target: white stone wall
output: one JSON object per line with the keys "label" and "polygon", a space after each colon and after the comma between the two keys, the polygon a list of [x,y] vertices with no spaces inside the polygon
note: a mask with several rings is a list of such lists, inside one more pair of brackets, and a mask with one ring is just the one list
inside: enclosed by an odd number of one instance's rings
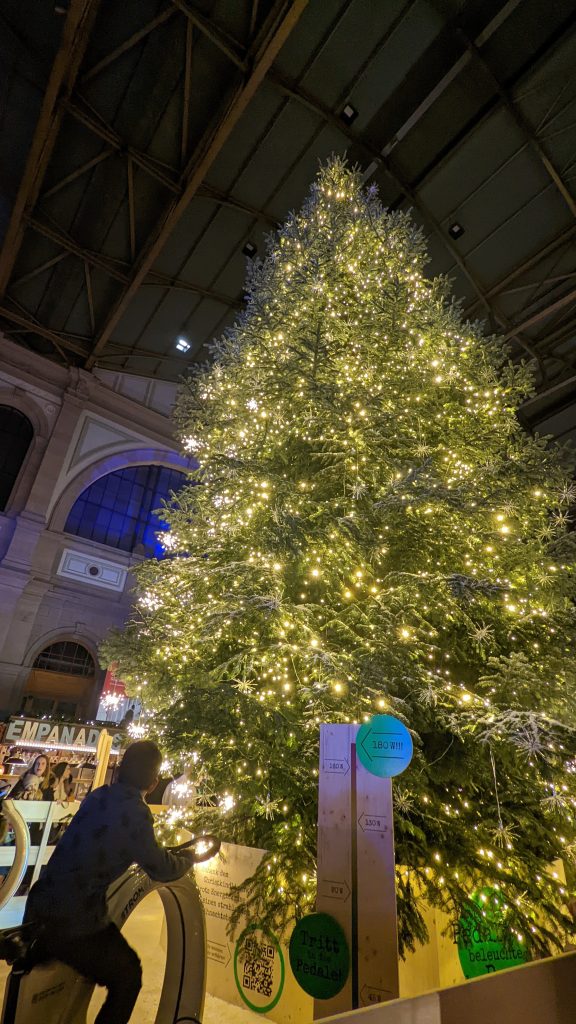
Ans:
{"label": "white stone wall", "polygon": [[[102,371],[98,376],[73,368],[65,369],[12,343],[0,335],[0,404],[13,405],[26,415],[34,426],[34,438],[5,512],[0,512],[0,717],[19,709],[26,680],[37,654],[53,641],[69,639],[84,644],[97,660],[97,645],[111,627],[123,625],[130,609],[132,580],[130,568],[139,560],[136,556],[64,533],[64,523],[75,500],[90,483],[109,472],[132,465],[160,464],[180,469],[187,465],[174,448],[169,414],[175,395],[175,386]],[[95,688],[93,713],[99,701]]]}

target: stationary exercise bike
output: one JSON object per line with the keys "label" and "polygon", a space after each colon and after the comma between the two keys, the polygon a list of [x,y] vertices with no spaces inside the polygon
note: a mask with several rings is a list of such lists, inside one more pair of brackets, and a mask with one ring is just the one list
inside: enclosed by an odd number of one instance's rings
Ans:
{"label": "stationary exercise bike", "polygon": [[[162,899],[167,925],[167,953],[165,974],[154,1024],[201,1024],[205,992],[206,952],[204,913],[197,884],[191,873],[172,883],[153,882],[140,868],[131,868],[108,890],[108,910],[111,921],[121,928],[133,911],[150,892],[157,891]],[[56,961],[34,964],[34,926],[26,925],[0,931],[0,956],[13,966],[6,985],[0,1024],[86,1024],[86,1014],[95,986],[68,967]],[[11,801],[6,801],[1,808],[16,835],[16,855],[14,864],[0,891],[0,904],[4,904],[17,889],[26,869],[27,856],[21,857],[23,841],[30,845],[27,825]],[[196,864],[217,855],[221,843],[215,836],[194,837],[172,850],[194,848]]]}

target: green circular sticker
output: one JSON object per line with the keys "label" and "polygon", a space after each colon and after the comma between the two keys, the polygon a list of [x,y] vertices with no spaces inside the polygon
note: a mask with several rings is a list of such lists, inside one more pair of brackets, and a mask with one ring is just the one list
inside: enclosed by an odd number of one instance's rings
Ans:
{"label": "green circular sticker", "polygon": [[356,749],[359,760],[369,772],[381,778],[388,778],[398,775],[408,767],[413,755],[413,745],[410,733],[401,721],[390,715],[375,715],[359,728],[356,739]]}
{"label": "green circular sticker", "polygon": [[484,889],[473,895],[469,904],[463,909],[459,921],[457,939],[458,952],[461,968],[466,979],[471,979],[526,963],[531,958],[526,945],[506,927],[502,895],[491,889]]}
{"label": "green circular sticker", "polygon": [[236,944],[234,959],[234,975],[237,988],[242,999],[252,1011],[263,1014],[268,1012],[278,1003],[284,987],[285,975],[284,957],[278,940],[272,933],[256,924],[251,924],[243,931]]}
{"label": "green circular sticker", "polygon": [[298,983],[307,993],[317,999],[329,999],[340,991],[346,982],[350,967],[350,955],[345,934],[336,920],[329,915],[322,913],[315,913],[300,920],[293,931],[289,946],[289,955],[291,968]]}

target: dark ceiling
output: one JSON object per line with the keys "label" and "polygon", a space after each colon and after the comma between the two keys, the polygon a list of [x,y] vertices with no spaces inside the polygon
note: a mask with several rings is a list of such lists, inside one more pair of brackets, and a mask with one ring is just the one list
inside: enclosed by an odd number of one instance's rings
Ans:
{"label": "dark ceiling", "polygon": [[[207,344],[230,321],[242,300],[246,242],[262,251],[264,235],[302,201],[321,158],[343,152],[379,185],[385,204],[412,209],[429,238],[432,273],[448,273],[469,315],[509,338],[514,356],[535,356],[541,390],[566,391],[576,374],[576,11],[574,0],[275,0],[121,0],[2,0],[0,15],[0,325],[8,337],[59,361],[175,380],[192,360],[205,358]],[[185,355],[175,348],[180,335],[192,346]]]}

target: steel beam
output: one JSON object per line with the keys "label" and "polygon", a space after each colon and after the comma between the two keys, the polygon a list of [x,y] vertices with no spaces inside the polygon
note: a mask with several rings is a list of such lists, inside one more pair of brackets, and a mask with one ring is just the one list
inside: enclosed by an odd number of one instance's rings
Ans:
{"label": "steel beam", "polygon": [[[504,316],[492,307],[486,294],[468,267],[457,246],[443,229],[441,224],[413,188],[401,178],[379,148],[371,141],[348,126],[327,106],[309,92],[289,82],[277,72],[269,74],[269,80],[285,93],[314,111],[353,142],[357,146],[378,163],[404,197],[417,209],[443,243],[472,286],[487,313],[494,318],[505,331],[510,331],[510,324]],[[513,337],[529,355],[540,363],[538,356],[529,343],[513,330],[505,337]]]}
{"label": "steel beam", "polygon": [[[79,103],[67,100],[66,105],[67,111],[87,128],[111,146],[113,151],[121,154],[168,188],[178,197],[182,194],[183,189],[169,172],[161,167],[152,158],[133,147],[99,117],[95,117],[83,109]],[[244,203],[208,184],[204,184],[198,190],[198,198],[210,199],[222,206],[229,206],[236,210],[240,210],[275,228],[278,222],[263,211]],[[111,151],[103,153],[56,183],[45,194],[46,198],[95,165],[110,157]]]}
{"label": "steel beam", "polygon": [[61,262],[68,257],[69,253],[67,252],[62,252],[34,268],[34,269],[16,279],[12,279],[10,283],[11,287],[11,290],[22,284],[23,284],[32,279]]}
{"label": "steel beam", "polygon": [[554,330],[545,330],[541,335],[537,336],[534,343],[537,347],[541,347],[544,354],[548,349],[552,352],[557,345],[563,343],[570,334],[576,335],[576,322],[575,313],[571,311],[564,320],[561,326],[557,326]]}
{"label": "steel beam", "polygon": [[250,20],[249,33],[250,39],[253,36],[256,24],[258,14],[259,0],[252,0],[251,9]]}
{"label": "steel beam", "polygon": [[187,366],[187,360],[182,358],[182,354],[175,353],[175,354],[158,353],[147,349],[139,348],[135,350],[115,343],[110,343],[105,355],[105,360],[110,360],[115,358],[124,359],[132,358],[154,360],[160,362],[169,362],[180,363],[181,368]]}
{"label": "steel beam", "polygon": [[504,335],[504,340],[514,337],[517,332],[525,330],[542,320],[546,319],[558,310],[571,303],[576,301],[576,288],[541,309],[520,323],[514,326],[511,332]]}
{"label": "steel beam", "polygon": [[[419,188],[450,159],[466,141],[474,131],[478,130],[492,115],[499,105],[501,99],[497,96],[483,105],[478,114],[471,118],[450,142],[428,164],[413,183],[414,187]],[[520,69],[506,86],[509,90],[515,88],[530,75],[535,73],[543,64],[550,54],[574,28],[576,20],[576,13],[572,12],[563,22]],[[397,136],[384,147],[384,153],[388,152],[388,145],[392,147],[396,144],[395,140],[406,134],[409,127],[414,127],[415,121],[411,125],[406,124]],[[472,56],[465,53],[467,64]],[[480,36],[476,41],[481,44],[482,40]]]}
{"label": "steel beam", "polygon": [[[114,279],[124,284],[130,284],[130,265],[122,261],[113,259],[79,245],[68,235],[34,218],[29,218],[28,224],[35,231],[63,248],[66,254],[73,254],[86,265],[100,269]],[[239,304],[237,300],[218,291],[165,275],[157,271],[151,271],[142,283],[144,284],[161,286],[170,289],[180,289],[190,291],[212,299],[231,308],[238,308]],[[49,263],[57,262],[57,258],[53,258]],[[42,267],[32,273],[38,273]]]}
{"label": "steel beam", "polygon": [[78,102],[68,99],[64,104],[66,111],[98,137],[118,152],[125,154],[136,164],[171,191],[176,194],[181,191],[175,176],[177,172],[161,164],[146,154],[129,145],[96,114],[91,112]]}
{"label": "steel beam", "polygon": [[97,340],[87,364],[88,370],[92,367],[98,355],[104,348],[130,302],[150,271],[175,227],[200,187],[216,158],[257,91],[276,57],[306,8],[308,0],[284,0],[275,6],[256,47],[250,73],[236,88],[221,115],[216,127],[210,130],[201,141],[184,174],[185,185],[181,196],[173,200],[159,220],[158,225],[142,252],[126,289],[114,306]]}
{"label": "steel beam", "polygon": [[563,274],[551,275],[535,281],[531,281],[527,283],[504,289],[501,294],[506,295],[516,294],[532,290],[541,290],[546,285],[556,285],[562,282],[576,278],[576,271]]}
{"label": "steel beam", "polygon": [[0,257],[0,299],[4,294],[21,245],[25,229],[25,214],[33,208],[39,194],[58,133],[63,114],[63,108],[60,102],[62,95],[69,95],[73,88],[82,62],[99,5],[99,0],[70,0],[59,50],[53,64],[20,186],[15,200]]}
{"label": "steel beam", "polygon": [[[576,225],[572,225],[567,229],[563,231],[553,239],[546,245],[516,267],[498,282],[485,292],[489,298],[506,290],[510,283],[539,263],[549,255],[553,253],[565,243],[571,240],[576,232]],[[465,310],[466,316],[477,305],[477,301],[468,306]]]}
{"label": "steel beam", "polygon": [[212,19],[208,18],[194,8],[185,0],[171,0],[176,8],[189,19],[192,24],[204,35],[242,71],[246,71],[248,66],[246,58],[236,40],[215,25]]}
{"label": "steel beam", "polygon": [[133,162],[131,157],[128,155],[127,164],[127,189],[128,203],[129,225],[129,241],[131,262],[133,263],[136,255],[136,223],[135,210],[134,187]]}
{"label": "steel beam", "polygon": [[467,266],[458,249],[446,235],[441,225],[412,188],[400,178],[378,146],[364,135],[356,132],[349,126],[325,104],[309,92],[290,82],[278,72],[274,72],[269,75],[269,80],[283,92],[317,114],[343,134],[370,158],[375,160],[392,181],[395,186],[412,205],[417,208],[449,250],[453,258],[470,282],[480,300],[490,314],[496,315],[489,303],[485,294]]}
{"label": "steel beam", "polygon": [[39,221],[31,216],[27,222],[33,230],[52,241],[68,252],[76,256],[81,260],[104,271],[110,276],[122,283],[126,283],[129,279],[126,264],[119,261],[114,261],[110,258],[88,249],[78,244],[69,236],[45,223]]}
{"label": "steel beam", "polygon": [[[393,149],[416,125],[470,62],[472,58],[470,53],[465,52],[449,69],[435,86],[424,98],[383,149],[383,154],[388,155]],[[477,37],[475,41],[477,45],[482,45],[488,41],[520,4],[523,0],[509,0]]]}
{"label": "steel beam", "polygon": [[84,84],[92,79],[121,56],[130,50],[149,34],[176,14],[176,12],[173,7],[169,6],[157,16],[104,57],[81,76],[80,83]]}
{"label": "steel beam", "polygon": [[231,309],[236,309],[240,308],[241,303],[240,301],[213,289],[204,287],[196,284],[184,281],[178,278],[172,278],[157,271],[151,271],[146,279],[143,283],[143,286],[153,285],[160,286],[169,290],[180,290],[189,291],[202,297],[211,299]]}
{"label": "steel beam", "polygon": [[517,105],[509,90],[504,87],[475,42],[470,39],[459,26],[455,30],[458,37],[469,51],[478,66],[482,68],[496,90],[502,103],[532,150],[535,154],[571,212],[572,216],[576,218],[576,202],[558,170],[544,149],[533,128]]}
{"label": "steel beam", "polygon": [[198,189],[197,198],[204,198],[212,201],[218,205],[225,206],[241,211],[273,228],[278,228],[278,220],[268,214],[263,210],[237,199],[229,193],[225,193],[208,184],[204,184]]}
{"label": "steel beam", "polygon": [[[81,107],[78,103],[67,101],[66,108],[70,114],[119,153],[126,155],[128,160],[136,164],[176,195],[181,195],[184,190],[179,184],[175,176],[177,171],[172,172],[173,176],[145,153],[131,146],[103,121],[100,117],[96,117]],[[278,223],[263,211],[241,201],[207,184],[197,190],[198,197],[209,198],[219,203],[245,212],[274,227]],[[108,156],[108,152],[101,155],[68,176],[46,193],[47,197],[71,180]]]}
{"label": "steel beam", "polygon": [[55,194],[81,176],[111,156],[113,149],[109,148],[104,150],[99,154],[58,181],[40,196],[40,201],[48,198]]}
{"label": "steel beam", "polygon": [[86,289],[89,313],[91,331],[93,336],[95,335],[95,318],[92,286],[91,277],[91,272],[89,264],[85,262],[84,265]]}
{"label": "steel beam", "polygon": [[5,319],[50,341],[59,352],[64,348],[85,358],[90,350],[90,338],[84,343],[51,330],[35,322],[30,316],[26,316],[4,305],[0,305],[0,317]]}
{"label": "steel beam", "polygon": [[192,21],[188,19],[186,26],[185,61],[183,88],[183,96],[181,130],[181,164],[184,165],[188,155],[188,149],[191,88],[192,64],[193,37],[194,29]]}

